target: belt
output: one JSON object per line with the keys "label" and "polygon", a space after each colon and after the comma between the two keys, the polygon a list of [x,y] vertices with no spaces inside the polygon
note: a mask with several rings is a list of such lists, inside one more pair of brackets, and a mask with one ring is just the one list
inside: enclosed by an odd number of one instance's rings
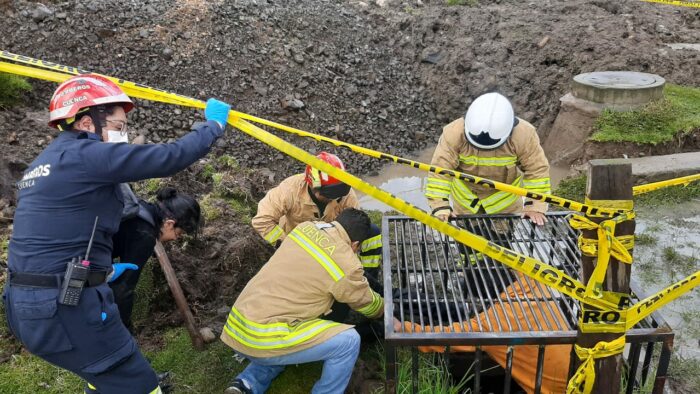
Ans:
{"label": "belt", "polygon": [[[11,272],[9,277],[11,285],[36,287],[51,288],[61,288],[63,281],[63,274],[45,274],[25,273]],[[89,271],[85,285],[85,287],[93,287],[98,286],[106,282],[107,276],[107,271]]]}

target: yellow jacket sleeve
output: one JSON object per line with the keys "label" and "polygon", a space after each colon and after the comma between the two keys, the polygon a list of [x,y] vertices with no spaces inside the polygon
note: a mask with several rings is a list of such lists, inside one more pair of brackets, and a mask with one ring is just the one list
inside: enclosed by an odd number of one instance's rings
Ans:
{"label": "yellow jacket sleeve", "polygon": [[349,272],[341,279],[333,284],[331,291],[334,298],[341,303],[346,303],[354,310],[370,318],[380,318],[383,314],[384,306],[384,302],[382,297],[371,289],[367,280],[363,274],[363,270],[358,260],[356,269]]}
{"label": "yellow jacket sleeve", "polygon": [[[523,187],[534,192],[551,194],[551,184],[548,161],[542,148],[535,127],[521,120],[525,125],[526,132],[519,136],[522,140],[516,144],[519,167],[523,174]],[[538,212],[545,213],[548,208],[548,204],[543,202],[526,198],[524,203],[523,212]]]}
{"label": "yellow jacket sleeve", "polygon": [[[452,130],[456,129],[449,124],[445,127],[436,147],[430,164],[452,170],[456,170],[459,165],[459,150],[461,146],[461,142],[459,136]],[[443,175],[431,174],[426,180],[425,193],[429,205],[433,213],[442,209],[451,209],[449,200],[451,193],[452,178]]]}
{"label": "yellow jacket sleeve", "polygon": [[286,234],[283,229],[279,226],[280,220],[285,215],[291,206],[290,193],[285,193],[284,187],[284,183],[272,189],[271,189],[259,203],[256,216],[252,220],[252,226],[266,241],[275,246],[277,241],[285,238]]}

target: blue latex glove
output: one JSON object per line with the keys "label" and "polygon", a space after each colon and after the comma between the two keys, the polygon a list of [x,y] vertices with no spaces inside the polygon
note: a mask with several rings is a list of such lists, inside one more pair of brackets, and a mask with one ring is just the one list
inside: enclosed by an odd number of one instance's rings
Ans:
{"label": "blue latex glove", "polygon": [[112,266],[113,270],[108,279],[108,283],[115,281],[119,277],[127,270],[137,270],[139,269],[138,265],[130,263],[113,263]]}
{"label": "blue latex glove", "polygon": [[205,117],[207,121],[211,120],[216,121],[223,129],[227,122],[229,112],[231,108],[230,105],[218,100],[211,98],[206,103],[205,113]]}

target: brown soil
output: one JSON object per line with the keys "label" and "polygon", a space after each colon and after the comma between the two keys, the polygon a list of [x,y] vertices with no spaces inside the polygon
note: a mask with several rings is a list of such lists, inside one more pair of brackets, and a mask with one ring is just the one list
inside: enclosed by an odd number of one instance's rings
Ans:
{"label": "brown soil", "polygon": [[700,128],[690,133],[678,136],[676,140],[671,142],[654,145],[630,143],[632,142],[618,143],[605,142],[605,143],[589,141],[584,144],[583,151],[583,156],[578,163],[585,163],[592,159],[604,158],[641,157],[656,155],[663,155],[679,153],[700,151]]}

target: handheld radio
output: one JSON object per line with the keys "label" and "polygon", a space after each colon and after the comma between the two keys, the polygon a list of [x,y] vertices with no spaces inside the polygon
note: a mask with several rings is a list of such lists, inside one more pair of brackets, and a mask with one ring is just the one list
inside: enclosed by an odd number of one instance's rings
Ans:
{"label": "handheld radio", "polygon": [[96,217],[86,252],[85,259],[77,258],[73,258],[67,267],[63,280],[58,300],[58,303],[70,306],[78,306],[82,290],[87,280],[90,264],[89,259],[89,255],[92,245],[98,220],[98,217]]}

